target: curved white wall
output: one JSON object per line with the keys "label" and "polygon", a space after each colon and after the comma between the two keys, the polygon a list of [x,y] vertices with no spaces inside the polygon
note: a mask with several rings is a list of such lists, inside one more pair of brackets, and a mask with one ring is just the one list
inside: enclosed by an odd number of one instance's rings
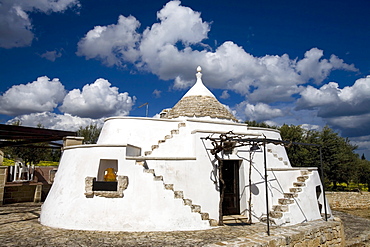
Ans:
{"label": "curved white wall", "polygon": [[[41,223],[48,226],[72,229],[116,231],[153,231],[192,230],[209,228],[209,222],[201,219],[200,213],[192,213],[190,207],[185,205],[182,199],[175,199],[173,191],[164,189],[164,184],[174,184],[174,190],[183,192],[184,198],[192,200],[193,204],[201,206],[202,212],[209,214],[211,219],[218,220],[219,192],[217,188],[218,177],[215,157],[209,152],[213,147],[210,140],[203,139],[212,134],[217,137],[222,133],[232,131],[237,134],[252,138],[280,139],[280,133],[276,130],[261,128],[250,128],[246,125],[227,121],[191,118],[174,120],[164,119],[118,117],[107,119],[101,133],[97,145],[87,145],[75,146],[65,149],[60,164],[53,186],[42,208],[40,219]],[[100,161],[101,160],[116,160],[118,175],[127,176],[129,183],[123,198],[108,198],[96,196],[89,198],[85,196],[85,177],[97,177]],[[260,150],[254,153],[252,173],[253,187],[253,209],[254,221],[265,214],[264,156],[262,145]],[[237,147],[231,155],[218,154],[224,159],[241,160],[239,175],[240,183],[241,212],[248,216],[249,182],[249,146]],[[271,208],[286,188],[295,181],[297,174],[293,172],[282,173],[274,178],[269,170],[269,204]],[[291,168],[284,146],[267,144],[266,148],[267,168],[286,169]],[[145,161],[145,167],[155,170],[155,175],[164,177],[162,182],[154,180],[153,174],[144,172],[144,167],[137,164],[136,160]],[[315,219],[320,216],[309,212],[311,208],[301,206],[308,220]],[[299,198],[301,205],[310,205],[312,196],[303,196]],[[299,212],[292,209],[291,222],[300,222]],[[307,190],[309,194],[319,182],[316,177]],[[150,155],[144,157],[144,152],[152,150],[152,145],[159,145]],[[179,130],[170,137],[172,130]],[[159,139],[165,142],[158,144]]]}

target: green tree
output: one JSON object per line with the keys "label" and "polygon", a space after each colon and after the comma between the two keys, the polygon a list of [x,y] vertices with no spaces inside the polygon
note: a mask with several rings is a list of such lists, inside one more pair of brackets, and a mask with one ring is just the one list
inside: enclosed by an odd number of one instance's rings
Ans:
{"label": "green tree", "polygon": [[[279,128],[282,139],[286,141],[298,143],[315,144],[321,145],[322,156],[324,175],[324,180],[326,185],[333,185],[332,189],[337,191],[339,183],[347,183],[347,185],[351,182],[367,184],[369,187],[370,181],[370,161],[366,160],[364,154],[361,158],[354,152],[358,146],[351,144],[348,138],[344,138],[327,126],[324,127],[321,131],[311,130],[307,130],[301,127],[303,126],[287,125],[285,124]],[[315,146],[290,144],[286,146],[287,153],[292,166],[301,166],[320,167],[320,148]],[[249,126],[264,127],[271,127],[263,123],[259,123],[255,121],[245,121]]]}
{"label": "green tree", "polygon": [[369,192],[370,190],[370,161],[361,159],[360,161],[359,159],[359,164],[357,167],[357,174],[356,178],[357,178],[356,182],[359,184],[360,183],[366,184]]}
{"label": "green tree", "polygon": [[364,152],[361,157],[362,160],[366,160],[366,158],[364,154]]}
{"label": "green tree", "polygon": [[277,128],[279,127],[275,126],[271,126],[264,122],[257,122],[254,120],[246,120],[248,121],[243,122],[249,125],[247,126],[254,127],[270,128],[278,129]]}
{"label": "green tree", "polygon": [[322,147],[322,154],[324,170],[325,177],[328,182],[333,183],[333,190],[336,190],[338,184],[343,182],[348,184],[351,179],[353,179],[354,171],[358,157],[353,151],[358,147],[351,144],[349,140],[345,138],[338,136],[340,135],[327,126],[325,126],[320,134],[320,140]]}
{"label": "green tree", "polygon": [[84,137],[84,143],[87,144],[95,144],[97,141],[99,137],[100,133],[102,129],[101,127],[97,127],[97,125],[95,124],[91,124],[84,127],[80,126],[78,131],[77,132],[77,136]]}
{"label": "green tree", "polygon": [[[21,158],[25,164],[36,164],[42,161],[59,161],[60,155],[60,150],[54,150],[50,148],[46,148],[50,143],[35,143],[33,144],[18,146],[6,147],[5,152],[8,157],[12,159]],[[12,123],[12,125],[21,126],[21,122],[19,120]],[[36,126],[39,128],[44,128],[40,123]]]}
{"label": "green tree", "polygon": [[[319,158],[318,148],[316,147],[294,144],[289,144],[286,148],[289,159],[292,165],[297,167],[306,166],[318,166]],[[279,128],[281,136],[284,141],[288,141],[293,143],[317,143],[317,138],[319,134],[317,131],[310,130],[310,131],[303,128],[299,125],[298,126],[292,125],[287,125],[285,124]]]}

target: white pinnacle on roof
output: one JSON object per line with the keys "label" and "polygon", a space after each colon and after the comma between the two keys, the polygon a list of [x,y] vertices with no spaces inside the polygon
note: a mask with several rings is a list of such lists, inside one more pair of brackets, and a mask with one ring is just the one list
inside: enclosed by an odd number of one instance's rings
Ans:
{"label": "white pinnacle on roof", "polygon": [[195,84],[193,86],[183,97],[194,96],[208,96],[215,97],[204,85],[201,78],[202,77],[201,68],[199,65],[197,68],[197,72],[196,74],[197,80]]}
{"label": "white pinnacle on roof", "polygon": [[201,68],[202,67],[198,66],[196,76],[197,80],[193,87],[188,91],[174,107],[163,113],[162,117],[170,119],[181,117],[207,117],[237,121],[237,120],[229,111],[226,107],[219,102],[216,98],[205,86],[202,82],[201,77]]}

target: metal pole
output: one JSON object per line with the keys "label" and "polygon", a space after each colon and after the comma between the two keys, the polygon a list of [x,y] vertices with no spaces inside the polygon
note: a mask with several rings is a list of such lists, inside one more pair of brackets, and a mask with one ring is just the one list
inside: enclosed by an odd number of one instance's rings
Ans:
{"label": "metal pole", "polygon": [[252,192],[251,188],[252,182],[252,174],[251,176],[252,170],[252,151],[250,151],[249,154],[250,161],[249,168],[249,200],[248,204],[249,208],[249,223],[252,224]]}
{"label": "metal pole", "polygon": [[264,161],[265,179],[265,186],[266,202],[266,206],[267,224],[267,233],[269,237],[270,235],[270,228],[269,211],[268,194],[267,177],[267,171],[266,154],[266,141],[263,142],[264,150]]}
{"label": "metal pole", "polygon": [[324,206],[325,218],[326,222],[328,220],[327,217],[327,210],[326,201],[325,188],[325,184],[323,170],[322,153],[322,149],[320,145],[319,149],[320,155],[320,165],[321,169],[320,169],[322,185],[323,187],[323,194]]}

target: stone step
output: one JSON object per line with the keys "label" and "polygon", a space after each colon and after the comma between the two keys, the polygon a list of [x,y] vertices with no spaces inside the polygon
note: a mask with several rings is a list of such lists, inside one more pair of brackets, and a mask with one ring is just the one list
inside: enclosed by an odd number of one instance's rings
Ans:
{"label": "stone step", "polygon": [[293,204],[294,202],[294,200],[286,198],[280,198],[282,199],[278,199],[278,203],[284,205]]}
{"label": "stone step", "polygon": [[192,212],[201,213],[201,206],[199,205],[191,205],[191,210]]}
{"label": "stone step", "polygon": [[163,181],[163,176],[154,176],[154,181]]}
{"label": "stone step", "polygon": [[284,163],[284,165],[288,166],[288,162],[286,161],[282,162]]}
{"label": "stone step", "polygon": [[150,155],[152,152],[153,151],[145,151],[144,154],[146,156]]}
{"label": "stone step", "polygon": [[[267,223],[267,216],[264,216],[260,218],[260,222],[265,223]],[[274,219],[271,219],[271,217],[269,218],[270,224],[271,225],[276,225],[276,223]]]}
{"label": "stone step", "polygon": [[293,198],[299,196],[295,193],[284,193],[284,198]]}
{"label": "stone step", "polygon": [[158,143],[159,144],[163,143],[167,140],[159,140]]}
{"label": "stone step", "polygon": [[168,190],[172,190],[173,192],[174,188],[174,184],[164,184],[165,189]]}
{"label": "stone step", "polygon": [[300,182],[304,182],[310,177],[306,175],[303,176],[301,176],[297,177],[297,181]]}
{"label": "stone step", "polygon": [[[321,217],[325,218],[323,217],[325,217],[325,213],[321,213]],[[327,213],[327,218],[330,218],[331,216],[331,214]]]}
{"label": "stone step", "polygon": [[184,195],[183,197],[183,191],[174,191],[174,197],[179,199],[183,199]]}
{"label": "stone step", "polygon": [[179,134],[179,130],[171,130],[171,134],[174,135],[175,134]]}
{"label": "stone step", "polygon": [[143,161],[136,161],[136,164],[139,165],[144,166],[145,164],[145,162]]}
{"label": "stone step", "polygon": [[287,205],[274,205],[272,208],[273,211],[280,212],[288,212],[289,210],[289,206]]}
{"label": "stone step", "polygon": [[311,171],[307,170],[301,170],[301,175],[307,175],[311,174]]}
{"label": "stone step", "polygon": [[166,135],[165,138],[165,140],[173,138],[172,137],[172,135]]}
{"label": "stone step", "polygon": [[214,219],[209,219],[209,222],[210,226],[214,227],[218,226],[218,221]]}
{"label": "stone step", "polygon": [[223,223],[226,224],[242,224],[242,223],[246,224],[250,223],[250,222],[247,216],[241,215],[226,215],[224,216],[223,217]]}
{"label": "stone step", "polygon": [[146,173],[150,173],[154,175],[154,169],[145,169],[145,168],[142,170]]}
{"label": "stone step", "polygon": [[283,158],[281,157],[278,158],[279,161],[283,161]]}
{"label": "stone step", "polygon": [[160,147],[158,146],[160,145],[152,145],[151,147],[152,151]]}
{"label": "stone step", "polygon": [[278,156],[275,152],[273,155],[276,159]]}
{"label": "stone step", "polygon": [[270,211],[269,213],[270,217],[277,219],[284,217],[283,216],[283,212],[274,211]]}
{"label": "stone step", "polygon": [[204,220],[209,220],[209,214],[207,213],[200,213],[201,215],[201,219]]}
{"label": "stone step", "polygon": [[267,152],[272,153],[272,149],[268,148],[267,151]]}
{"label": "stone step", "polygon": [[192,205],[192,200],[188,199],[183,199],[185,205],[190,206]]}
{"label": "stone step", "polygon": [[302,188],[297,188],[299,187],[295,188],[290,188],[289,191],[293,193],[297,193],[302,191]]}
{"label": "stone step", "polygon": [[186,123],[179,123],[178,125],[179,129],[181,127],[186,127]]}
{"label": "stone step", "polygon": [[306,184],[302,182],[294,182],[293,185],[295,187],[304,187]]}

